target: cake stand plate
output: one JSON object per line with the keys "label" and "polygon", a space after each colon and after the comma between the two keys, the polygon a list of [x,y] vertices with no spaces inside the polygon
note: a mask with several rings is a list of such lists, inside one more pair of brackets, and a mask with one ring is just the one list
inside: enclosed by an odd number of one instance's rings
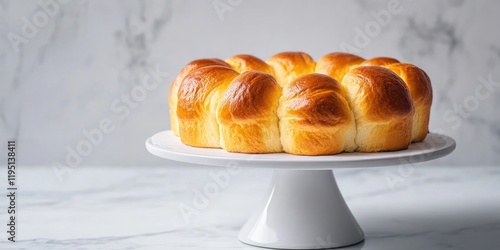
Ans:
{"label": "cake stand plate", "polygon": [[274,170],[272,182],[262,203],[258,205],[256,212],[250,217],[241,230],[238,236],[239,240],[247,244],[261,247],[285,249],[317,249],[334,248],[352,245],[363,241],[364,235],[362,230],[356,221],[345,202],[336,183],[332,170],[338,168],[348,168],[371,167],[410,164],[436,159],[447,155],[455,149],[455,141],[450,137],[438,134],[430,133],[423,142],[411,144],[408,149],[399,151],[375,153],[345,153],[327,156],[297,156],[283,153],[263,154],[244,154],[227,152],[221,149],[203,148],[196,148],[185,145],[170,131],[164,131],[154,135],[146,141],[146,146],[149,152],[160,157],[176,161],[205,165],[220,166],[235,166],[243,168],[266,168]]}

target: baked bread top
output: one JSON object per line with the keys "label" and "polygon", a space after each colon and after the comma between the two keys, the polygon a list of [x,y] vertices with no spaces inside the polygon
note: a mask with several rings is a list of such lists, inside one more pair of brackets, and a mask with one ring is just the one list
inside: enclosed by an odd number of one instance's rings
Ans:
{"label": "baked bread top", "polygon": [[412,142],[422,141],[427,133],[432,101],[432,88],[430,80],[426,73],[416,66],[388,57],[376,57],[368,60],[353,54],[338,52],[327,54],[315,62],[312,57],[303,52],[283,52],[275,55],[264,61],[252,55],[237,55],[223,60],[211,58],[192,61],[183,68],[172,84],[169,97],[171,126],[172,130],[186,144],[199,147],[221,147],[229,151],[248,153],[267,153],[284,151],[289,153],[309,155],[331,154],[348,151],[374,152],[405,149]]}

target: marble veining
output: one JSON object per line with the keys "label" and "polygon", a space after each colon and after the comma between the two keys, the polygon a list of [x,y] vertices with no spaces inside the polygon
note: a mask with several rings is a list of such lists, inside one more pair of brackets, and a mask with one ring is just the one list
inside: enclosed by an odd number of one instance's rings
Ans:
{"label": "marble veining", "polygon": [[[255,170],[247,169],[232,178],[228,186],[220,191],[219,195],[210,199],[209,205],[202,209],[187,222],[180,213],[179,204],[190,205],[195,194],[194,189],[202,189],[206,183],[212,181],[210,174],[223,169],[212,167],[199,167],[186,165],[181,167],[139,167],[127,168],[105,167],[82,167],[63,183],[59,183],[52,175],[50,166],[25,167],[19,177],[18,241],[15,245],[0,239],[0,249],[167,249],[171,250],[196,249],[258,249],[239,242],[236,237],[239,230],[264,194],[271,176],[271,170]],[[500,188],[500,170],[496,167],[460,167],[430,166],[417,168],[415,172],[392,189],[383,175],[389,171],[396,171],[398,167],[335,171],[338,183],[348,205],[366,234],[366,239],[363,243],[342,249],[406,249],[500,249],[500,193],[496,191]],[[4,219],[6,211],[0,208],[0,217]],[[318,239],[318,246],[328,239]]]}
{"label": "marble veining", "polygon": [[[116,128],[77,165],[116,165],[123,166],[146,165],[161,165],[163,161],[148,154],[143,146],[145,139],[155,133],[169,128],[167,97],[170,84],[183,65],[196,58],[213,57],[225,58],[238,53],[250,53],[265,59],[278,51],[299,50],[308,52],[316,59],[329,52],[341,50],[344,42],[355,46],[357,28],[363,30],[367,24],[377,20],[374,15],[388,9],[388,1],[316,1],[305,6],[297,1],[219,1],[229,7],[223,12],[217,11],[215,1],[100,1],[61,1],[48,17],[46,24],[38,25],[36,33],[20,46],[14,46],[8,34],[22,35],[26,20],[34,25],[33,18],[46,11],[42,3],[5,0],[0,2],[0,35],[0,65],[2,77],[0,88],[0,133],[3,138],[12,138],[17,140],[26,165],[50,165],[56,162],[64,164],[68,146],[74,149],[85,137],[81,131],[96,129],[103,118],[111,119]],[[404,61],[416,64],[426,70],[433,82],[434,98],[430,129],[451,135],[457,142],[456,153],[437,162],[441,164],[479,165],[499,165],[500,117],[495,109],[500,103],[500,33],[496,32],[499,19],[497,1],[425,1],[393,0],[399,3],[401,11],[391,16],[388,24],[381,27],[366,45],[356,47],[358,53],[366,58],[383,55],[396,57]],[[169,75],[162,76],[160,85],[148,92],[146,97],[131,108],[124,119],[112,107],[113,102],[132,92],[148,74],[148,69],[157,67]],[[476,90],[489,76],[497,85],[491,85],[486,98],[478,98]],[[5,150],[6,145],[0,144],[0,150]],[[0,153],[0,162],[6,158]]]}

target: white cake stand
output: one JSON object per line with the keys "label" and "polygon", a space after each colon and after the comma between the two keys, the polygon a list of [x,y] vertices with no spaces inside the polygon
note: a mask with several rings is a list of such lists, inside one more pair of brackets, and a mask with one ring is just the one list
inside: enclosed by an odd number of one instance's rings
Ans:
{"label": "white cake stand", "polygon": [[248,154],[230,153],[220,149],[197,148],[184,145],[171,131],[164,131],[156,134],[146,141],[147,150],[157,156],[175,161],[214,166],[226,166],[230,165],[245,168],[266,168],[274,170],[272,181],[263,203],[258,205],[256,213],[245,223],[238,236],[239,240],[248,244],[261,247],[285,249],[316,249],[333,248],[347,246],[363,241],[364,235],[362,230],[351,213],[342,196],[336,183],[332,169],[343,168],[371,167],[410,164],[436,159],[447,155],[455,149],[455,141],[448,136],[430,133],[423,142],[411,144],[407,150],[377,153],[345,153],[329,156],[297,156],[283,153],[271,154]]}

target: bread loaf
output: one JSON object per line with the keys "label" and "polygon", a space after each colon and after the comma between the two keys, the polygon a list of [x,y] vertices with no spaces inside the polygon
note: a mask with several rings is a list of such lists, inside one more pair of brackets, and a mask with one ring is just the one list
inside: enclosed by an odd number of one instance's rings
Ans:
{"label": "bread loaf", "polygon": [[355,141],[359,151],[366,152],[373,152],[398,150],[407,148],[412,139],[412,125],[414,112],[414,106],[407,88],[403,80],[393,72],[385,68],[377,66],[360,66],[348,72],[344,77],[341,84],[346,87],[349,97],[356,122],[356,137]]}
{"label": "bread loaf", "polygon": [[269,58],[269,59],[265,62],[273,67],[275,76],[280,86],[284,87],[283,86],[288,83],[300,76],[307,74],[314,73],[315,69],[315,63],[313,59],[308,54],[301,52],[282,52],[284,53],[279,53]]}
{"label": "bread loaf", "polygon": [[274,77],[268,74],[256,71],[245,71],[231,82],[225,93],[219,101],[219,105],[217,111],[217,121],[219,125],[221,137],[221,147],[226,150],[231,152],[254,153],[260,153],[281,152],[280,134],[278,124],[278,118],[277,113],[279,96],[281,96],[281,89]]}
{"label": "bread loaf", "polygon": [[206,66],[193,71],[185,77],[179,87],[178,96],[177,114],[179,125],[179,133],[182,142],[190,146],[220,148],[220,137],[219,126],[216,118],[216,114],[219,102],[231,81],[238,76],[237,72],[227,67],[221,66]]}
{"label": "bread loaf", "polygon": [[344,151],[351,152],[357,148],[354,140],[356,133],[356,128],[353,115],[347,101],[341,94],[343,87],[334,79],[326,75],[314,73],[301,76],[284,86],[281,98],[278,112],[280,123],[281,143],[285,152],[300,155],[313,155],[336,154]]}
{"label": "bread loaf", "polygon": [[407,86],[415,107],[415,114],[413,118],[412,135],[412,142],[418,142],[423,141],[428,133],[428,125],[430,117],[430,113],[432,102],[432,89],[430,79],[423,70],[411,64],[401,63],[397,63],[384,66],[395,73],[403,79]]}
{"label": "bread loaf", "polygon": [[399,63],[400,62],[396,59],[389,57],[374,57],[376,58],[372,58],[361,63],[361,66],[383,66],[395,63]]}
{"label": "bread loaf", "polygon": [[177,113],[178,93],[179,87],[183,79],[191,72],[195,70],[203,67],[217,65],[227,67],[231,67],[227,63],[219,59],[212,58],[210,59],[201,59],[193,61],[187,64],[181,71],[175,79],[171,86],[170,90],[169,99],[169,105],[171,128],[175,135],[179,136],[179,126],[178,122]]}
{"label": "bread loaf", "polygon": [[366,60],[363,58],[352,54],[340,52],[335,52],[326,55],[320,58],[317,62],[315,72],[318,73],[325,74],[333,78],[339,82],[341,82],[345,74],[353,68],[358,66]]}
{"label": "bread loaf", "polygon": [[274,71],[272,67],[268,64],[260,59],[254,56],[250,55],[236,55],[225,60],[233,69],[240,73],[247,71],[253,70],[258,71],[272,75],[274,75]]}
{"label": "bread loaf", "polygon": [[320,58],[317,63],[307,54],[302,52],[284,52],[272,56],[265,62],[253,55],[236,55],[223,61],[218,59],[202,59],[191,62],[183,68],[171,86],[169,99],[171,128],[187,146],[221,148],[230,152],[249,153],[268,153],[283,152],[300,155],[325,155],[346,152],[376,152],[406,149],[410,143],[424,140],[427,134],[432,100],[432,89],[430,80],[426,73],[418,67],[387,57],[378,57],[367,60],[355,55],[341,52],[330,53]]}

